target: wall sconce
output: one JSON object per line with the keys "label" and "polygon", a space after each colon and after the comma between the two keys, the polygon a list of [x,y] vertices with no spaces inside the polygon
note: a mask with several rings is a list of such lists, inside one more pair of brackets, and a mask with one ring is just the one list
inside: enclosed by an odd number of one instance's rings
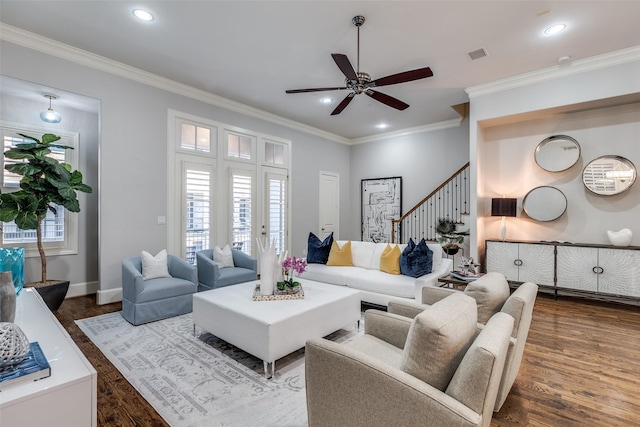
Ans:
{"label": "wall sconce", "polygon": [[506,217],[516,217],[517,198],[492,198],[491,203],[491,216],[502,216],[501,225],[501,235],[503,242],[506,238]]}
{"label": "wall sconce", "polygon": [[60,114],[56,112],[52,109],[52,100],[58,98],[57,96],[48,94],[43,96],[49,99],[49,108],[46,110],[41,112],[40,115],[41,120],[48,123],[60,123],[62,118]]}

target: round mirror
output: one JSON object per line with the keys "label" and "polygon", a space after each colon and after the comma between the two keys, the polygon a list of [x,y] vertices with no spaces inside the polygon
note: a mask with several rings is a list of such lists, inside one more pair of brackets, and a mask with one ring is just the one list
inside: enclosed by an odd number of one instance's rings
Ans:
{"label": "round mirror", "polygon": [[535,162],[543,169],[552,172],[560,172],[568,169],[578,162],[581,153],[580,146],[574,138],[564,135],[555,135],[547,138],[538,144],[535,151]]}
{"label": "round mirror", "polygon": [[636,169],[632,162],[625,158],[618,156],[609,155],[597,158],[590,162],[585,168],[582,175],[583,183],[587,189],[596,194],[601,195],[613,195],[621,193],[629,189],[635,181],[637,173]]}
{"label": "round mirror", "polygon": [[539,221],[552,221],[562,216],[566,210],[567,206],[567,200],[563,192],[554,187],[546,186],[540,186],[529,191],[523,199],[523,209],[530,218]]}

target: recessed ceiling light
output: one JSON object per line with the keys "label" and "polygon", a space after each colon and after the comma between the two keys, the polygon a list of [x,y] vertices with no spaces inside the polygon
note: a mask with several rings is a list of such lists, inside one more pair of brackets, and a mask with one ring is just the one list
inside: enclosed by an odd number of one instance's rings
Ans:
{"label": "recessed ceiling light", "polygon": [[154,19],[153,15],[149,12],[145,10],[139,9],[134,9],[133,11],[133,15],[137,17],[139,19],[145,21],[151,21]]}
{"label": "recessed ceiling light", "polygon": [[328,97],[324,97],[320,99],[320,102],[325,104],[332,103],[333,101],[333,99]]}
{"label": "recessed ceiling light", "polygon": [[544,30],[545,35],[554,35],[563,31],[567,28],[565,24],[556,24],[549,27]]}
{"label": "recessed ceiling light", "polygon": [[375,127],[379,129],[385,129],[389,127],[390,126],[386,123],[379,123],[381,124],[377,124]]}

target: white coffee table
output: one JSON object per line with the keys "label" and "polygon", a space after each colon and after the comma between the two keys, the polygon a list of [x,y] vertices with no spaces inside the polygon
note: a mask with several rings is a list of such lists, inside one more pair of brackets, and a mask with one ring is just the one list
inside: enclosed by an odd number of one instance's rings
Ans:
{"label": "white coffee table", "polygon": [[325,336],[352,323],[359,323],[361,314],[360,307],[360,292],[346,287],[315,282],[310,280],[300,279],[304,292],[304,300],[252,301],[252,295],[258,280],[193,294],[193,316],[194,328],[198,327],[263,360],[265,375],[269,379],[275,374],[275,361],[284,356],[305,346],[306,340]]}

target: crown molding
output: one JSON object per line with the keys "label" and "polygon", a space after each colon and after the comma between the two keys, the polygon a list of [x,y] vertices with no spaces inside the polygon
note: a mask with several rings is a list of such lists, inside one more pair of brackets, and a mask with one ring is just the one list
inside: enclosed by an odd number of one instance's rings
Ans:
{"label": "crown molding", "polygon": [[392,138],[409,135],[445,129],[459,127],[463,119],[460,118],[449,120],[435,123],[416,127],[403,129],[398,131],[389,132],[371,136],[351,139],[349,145],[355,145],[377,141]]}
{"label": "crown molding", "polygon": [[595,56],[577,60],[564,64],[559,65],[498,80],[491,82],[470,87],[465,89],[470,99],[507,90],[577,74],[640,60],[640,46],[632,47]]}
{"label": "crown molding", "polygon": [[347,145],[350,143],[350,139],[255,108],[160,76],[98,55],[6,24],[0,22],[0,39],[18,45],[88,67],[150,86],[239,113],[280,125],[329,140]]}

